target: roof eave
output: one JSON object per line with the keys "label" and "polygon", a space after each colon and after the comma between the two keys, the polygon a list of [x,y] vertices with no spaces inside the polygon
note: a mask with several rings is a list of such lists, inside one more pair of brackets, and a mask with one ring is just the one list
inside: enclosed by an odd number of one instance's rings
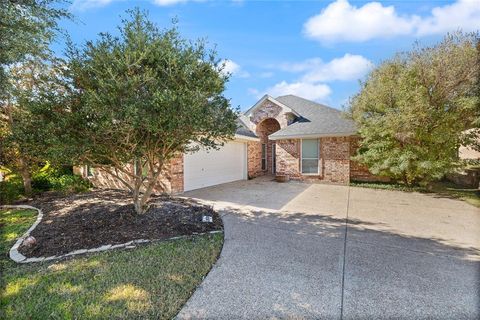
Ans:
{"label": "roof eave", "polygon": [[258,142],[261,140],[257,137],[255,137],[247,136],[239,134],[235,134],[234,138],[236,139],[234,140],[248,142],[250,141],[253,142]]}
{"label": "roof eave", "polygon": [[275,133],[267,137],[271,140],[276,140],[297,139],[308,139],[326,137],[336,137],[349,136],[353,136],[357,134],[356,132],[340,132],[336,133],[326,133],[304,134],[295,134],[287,135],[275,136]]}

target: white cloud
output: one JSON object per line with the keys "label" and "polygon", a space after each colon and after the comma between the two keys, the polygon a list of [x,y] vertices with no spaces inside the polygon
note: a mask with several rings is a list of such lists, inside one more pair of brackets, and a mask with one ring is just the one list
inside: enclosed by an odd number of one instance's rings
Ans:
{"label": "white cloud", "polygon": [[360,79],[372,68],[373,64],[371,61],[360,55],[347,54],[342,57],[334,59],[328,62],[323,62],[322,58],[312,58],[300,62],[290,63],[281,63],[276,66],[279,70],[295,73],[300,73],[300,77],[295,81],[290,82],[282,81],[262,91],[255,89],[249,89],[250,94],[260,97],[265,93],[275,96],[290,94],[298,95],[307,99],[324,102],[329,97],[332,92],[331,87],[325,83],[336,80],[343,81],[348,81]]}
{"label": "white cloud", "polygon": [[310,82],[325,82],[337,80],[345,81],[352,80],[356,80],[362,77],[372,68],[373,64],[371,61],[360,55],[354,55],[347,53],[343,57],[337,58],[325,63],[319,58],[313,58],[297,63],[285,63],[280,65],[281,70],[292,72],[306,72],[302,78],[303,81]]}
{"label": "white cloud", "polygon": [[397,12],[394,6],[384,6],[378,2],[370,2],[360,7],[352,5],[346,0],[337,0],[329,5],[318,14],[308,19],[304,26],[304,33],[309,37],[324,42],[338,42],[342,41],[353,42],[361,42],[376,38],[389,38],[401,35],[415,35],[419,36],[443,33],[460,29],[471,31],[480,28],[480,6],[477,0],[460,0],[453,4],[433,8],[429,16],[423,17],[416,15],[402,15]]}
{"label": "white cloud", "polygon": [[224,65],[224,69],[222,71],[223,74],[232,74],[232,76],[234,76],[242,78],[246,78],[250,76],[250,74],[242,69],[239,64],[231,60],[228,60],[228,59],[223,61]]}
{"label": "white cloud", "polygon": [[461,29],[465,31],[474,31],[480,29],[480,2],[477,0],[461,0],[455,3],[441,7],[435,7],[431,12],[431,16],[424,19],[418,24],[417,34],[420,35],[439,34],[458,29]]}
{"label": "white cloud", "polygon": [[270,95],[275,97],[283,95],[292,94],[297,95],[306,99],[315,100],[315,101],[324,100],[331,94],[331,90],[329,86],[325,84],[316,84],[305,82],[301,82],[287,83],[286,81],[282,81],[264,91]]}
{"label": "white cloud", "polygon": [[228,73],[232,73],[232,74],[240,70],[240,66],[238,64],[231,60],[224,60],[223,63],[224,63],[224,67],[222,71],[227,74]]}
{"label": "white cloud", "polygon": [[413,20],[419,19],[415,17],[401,17],[395,12],[395,8],[391,6],[384,7],[381,3],[375,2],[370,2],[359,8],[353,6],[346,0],[338,0],[330,4],[319,14],[310,18],[304,25],[304,31],[308,37],[327,42],[346,41],[363,41],[378,37],[391,37],[397,35],[403,35],[413,33]]}

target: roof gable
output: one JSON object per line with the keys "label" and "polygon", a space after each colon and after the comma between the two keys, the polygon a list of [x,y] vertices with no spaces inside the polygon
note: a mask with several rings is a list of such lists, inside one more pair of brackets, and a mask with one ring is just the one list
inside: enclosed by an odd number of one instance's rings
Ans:
{"label": "roof gable", "polygon": [[244,112],[245,116],[249,117],[258,109],[262,106],[264,102],[268,101],[281,107],[285,113],[292,113],[297,116],[301,116],[297,112],[290,107],[281,102],[266,94],[254,105],[251,108]]}

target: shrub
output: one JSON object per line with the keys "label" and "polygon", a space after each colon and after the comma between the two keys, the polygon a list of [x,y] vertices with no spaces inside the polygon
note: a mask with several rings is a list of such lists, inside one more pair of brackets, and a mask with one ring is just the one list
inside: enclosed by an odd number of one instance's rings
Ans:
{"label": "shrub", "polygon": [[[32,175],[32,185],[34,194],[38,194],[47,191],[59,191],[68,193],[77,192],[85,192],[91,187],[90,183],[79,176],[73,174],[71,167],[54,168],[48,164]],[[22,181],[20,177],[15,175],[10,175],[6,181],[0,182],[0,203],[2,204],[11,203],[22,198],[24,195],[24,191]]]}
{"label": "shrub", "polygon": [[14,177],[9,177],[9,180],[3,181],[0,182],[0,204],[7,204],[19,199],[22,197],[24,191],[22,179],[17,176],[12,176]]}

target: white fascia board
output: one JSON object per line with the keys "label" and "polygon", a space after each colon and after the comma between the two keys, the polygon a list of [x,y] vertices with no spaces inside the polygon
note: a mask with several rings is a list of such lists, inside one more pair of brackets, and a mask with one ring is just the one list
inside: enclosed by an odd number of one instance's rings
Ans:
{"label": "white fascia board", "polygon": [[330,137],[352,136],[356,135],[356,133],[354,132],[346,132],[344,133],[335,133],[315,134],[301,134],[293,135],[277,136],[273,136],[271,135],[267,138],[270,140],[276,140],[297,139],[309,139],[313,138]]}
{"label": "white fascia board", "polygon": [[248,142],[250,141],[255,142],[259,142],[260,140],[259,138],[235,134],[234,139],[234,140],[239,141]]}

